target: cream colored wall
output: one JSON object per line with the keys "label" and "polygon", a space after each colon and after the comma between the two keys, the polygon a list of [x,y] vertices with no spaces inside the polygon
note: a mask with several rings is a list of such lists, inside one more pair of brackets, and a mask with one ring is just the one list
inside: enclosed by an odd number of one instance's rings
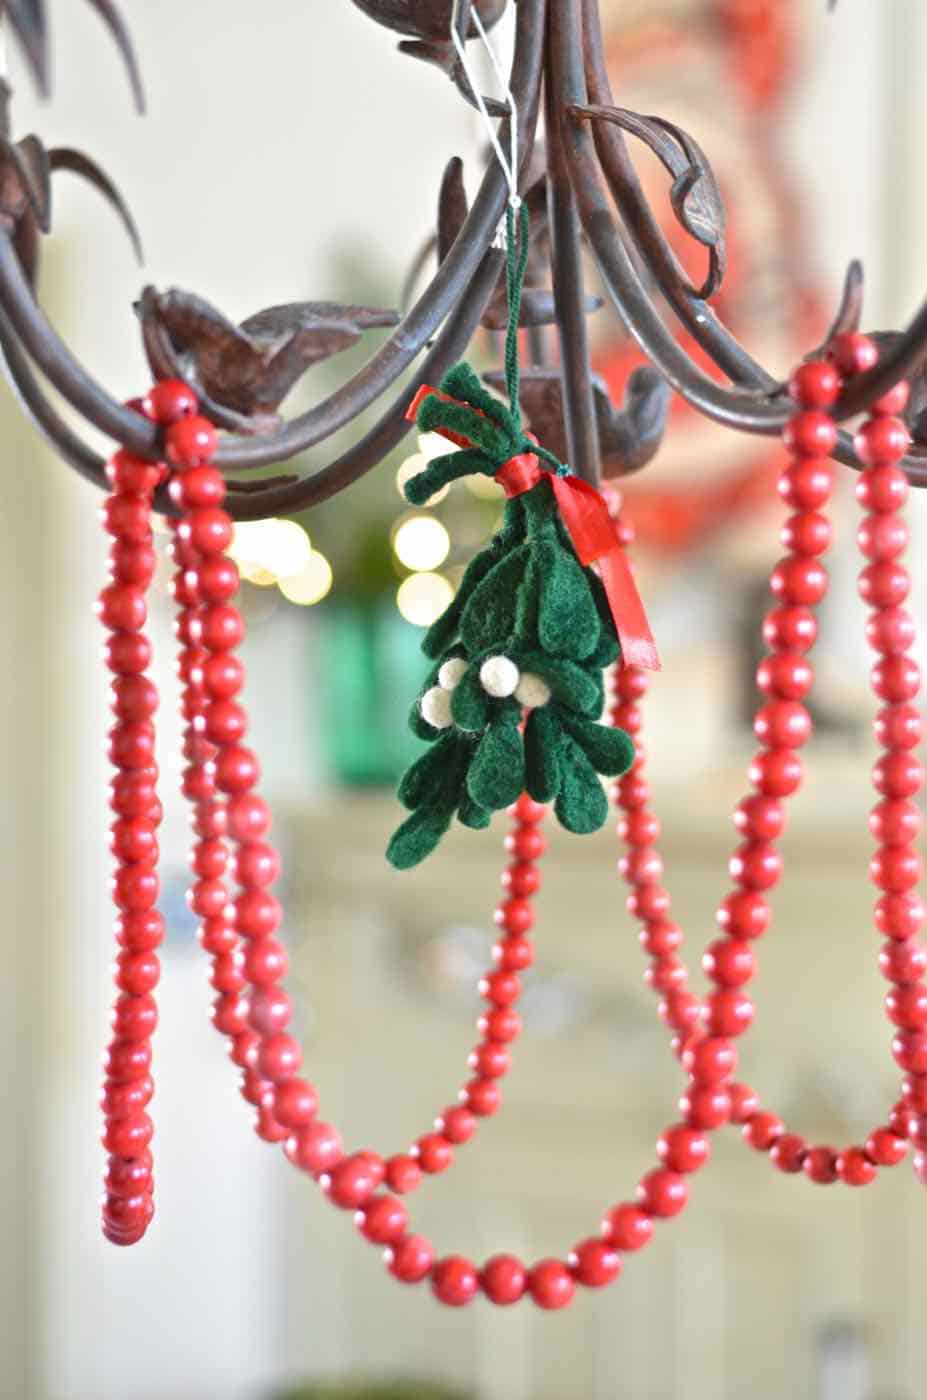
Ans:
{"label": "cream colored wall", "polygon": [[[107,995],[108,940],[99,743],[106,723],[92,605],[104,554],[94,525],[92,491],[65,478],[5,404],[9,508],[0,515],[2,649],[9,683],[3,688],[3,1017],[5,1149],[0,1163],[0,1390],[17,1400],[249,1400],[261,1382],[303,1364],[342,1366],[353,1356],[380,1365],[393,1353],[391,1328],[409,1323],[450,1357],[482,1328],[476,1352],[487,1396],[513,1399],[535,1374],[528,1322],[506,1334],[507,1391],[491,1359],[503,1343],[495,1325],[468,1319],[457,1328],[414,1301],[389,1295],[374,1262],[344,1242],[342,1226],[250,1140],[219,1049],[203,1023],[207,998],[200,970],[179,950],[166,959],[165,1028],[159,1036],[159,1229],[128,1259],[98,1242],[95,1080]],[[327,295],[326,265],[360,230],[398,279],[403,255],[430,221],[445,156],[474,152],[476,125],[435,72],[392,55],[392,42],[344,1],[338,5],[278,0],[256,12],[243,3],[165,0],[158,6],[126,3],[144,58],[152,115],[142,123],[129,113],[121,72],[88,6],[53,6],[58,98],[40,109],[19,78],[17,129],[87,146],[117,179],[135,209],[148,245],[147,278],[208,292],[232,316],[290,297]],[[914,304],[925,214],[912,173],[922,126],[916,78],[926,49],[925,16],[917,0],[817,14],[816,72],[809,70],[797,114],[824,267],[834,286],[847,257],[863,254],[878,316],[900,318]],[[64,179],[56,195],[58,239],[49,248],[44,294],[82,354],[117,393],[134,394],[146,378],[128,306],[140,282],[117,228],[91,194]],[[632,1400],[667,1400],[648,1363],[650,1311],[662,1288],[671,1288],[690,1374],[712,1400],[739,1381],[704,1339],[712,1319],[691,1313],[706,1273],[715,1269],[713,1224],[724,1215],[733,1258],[740,1226],[736,1210],[725,1215],[725,1181],[740,1182],[751,1167],[765,1202],[751,1256],[767,1270],[779,1239],[778,1210],[798,1211],[788,1228],[800,1240],[806,1226],[787,1184],[761,1177],[761,1167],[722,1151],[701,1220],[696,1208],[678,1274],[671,1252],[631,1271],[618,1309],[639,1340]],[[781,1293],[799,1256],[823,1309],[868,1307],[867,1259],[880,1257],[883,1223],[900,1248],[908,1233],[897,1201],[917,1204],[909,1179],[880,1187],[878,1198],[831,1207],[848,1231],[839,1253],[790,1254],[776,1276]],[[461,1240],[493,1234],[532,1155],[500,1124],[491,1158],[505,1187],[487,1206],[463,1207],[455,1225]],[[319,985],[356,991],[366,945],[349,973],[334,934],[302,931],[319,957],[331,950]],[[603,1300],[584,1315],[594,1317],[596,1395],[620,1394],[609,1348],[610,1304]],[[526,1070],[512,1091],[525,1096],[513,1122],[529,1123],[554,1051],[543,1050],[537,1079]],[[380,1109],[356,1065],[343,1071],[352,1086],[352,1122],[369,1121]],[[289,694],[298,676],[274,671],[280,652],[262,658],[266,690]],[[625,1152],[609,1127],[596,1147],[596,1182],[606,1190],[604,1149]],[[684,894],[704,931],[711,907],[687,875]],[[856,1039],[855,1015],[833,1004],[835,1037]],[[323,1074],[337,1097],[336,1051],[315,1045]],[[402,1021],[422,1009],[397,986],[391,1012]],[[912,1382],[923,1360],[914,1340],[897,1375]],[[518,1247],[533,1244],[537,1210],[525,1207]],[[651,1137],[656,1126],[644,1102],[631,1141]],[[570,1389],[551,1350],[544,1364],[564,1395]],[[280,734],[258,703],[259,738]],[[601,1081],[604,1116],[622,1101]],[[573,1228],[568,1198],[556,1211],[558,1227]],[[770,978],[772,991],[784,992],[786,963]],[[884,1044],[868,1072],[881,1082]],[[577,1113],[577,1137],[585,1141],[588,1114]],[[767,1306],[776,1310],[776,1278],[771,1277]],[[876,162],[891,131],[891,160]],[[589,1046],[589,1063],[602,1060],[602,1045]]]}

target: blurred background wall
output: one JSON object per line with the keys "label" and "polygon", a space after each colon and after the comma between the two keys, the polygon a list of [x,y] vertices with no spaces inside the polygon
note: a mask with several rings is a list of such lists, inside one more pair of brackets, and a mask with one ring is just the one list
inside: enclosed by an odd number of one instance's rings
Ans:
{"label": "blurred background wall", "polygon": [[[115,1252],[98,1238],[97,1074],[110,994],[103,735],[108,722],[93,603],[105,560],[91,492],[52,460],[4,397],[8,505],[0,518],[2,706],[4,977],[0,1023],[6,1132],[0,1162],[0,1394],[27,1400],[256,1400],[301,1377],[352,1374],[437,1376],[489,1400],[629,1396],[633,1400],[800,1396],[813,1400],[914,1400],[925,1368],[924,1196],[905,1167],[866,1195],[824,1199],[724,1140],[689,1212],[607,1296],[582,1299],[567,1317],[440,1315],[427,1298],[400,1291],[311,1188],[254,1138],[209,1016],[205,966],[182,914],[184,823],[176,811],[165,833],[170,925],[156,1054],[158,1222],[140,1250]],[[444,160],[461,152],[474,180],[481,142],[475,121],[435,72],[396,56],[391,39],[349,5],[166,3],[125,6],[143,59],[151,116],[131,116],[121,73],[88,7],[55,7],[56,99],[40,108],[14,64],[16,130],[87,147],[119,181],[144,232],[147,281],[196,288],[234,318],[292,297],[390,296],[432,215]],[[289,936],[312,1071],[354,1140],[401,1147],[441,1108],[467,1051],[475,1004],[462,985],[488,945],[499,836],[453,843],[421,877],[386,877],[380,853],[395,813],[388,794],[344,793],[328,776],[323,610],[297,610],[253,591],[249,651],[254,728],[289,859]],[[671,1109],[678,1081],[641,984],[634,936],[613,873],[613,835],[581,847],[555,840],[541,942],[544,962],[508,1110],[445,1187],[423,1193],[422,1221],[454,1249],[514,1248],[538,1257],[593,1229],[601,1206],[627,1193]],[[760,1015],[745,1068],[809,1130],[851,1137],[890,1103],[893,1079],[866,915],[865,744],[851,722],[828,746],[790,845],[796,886],[781,902],[781,941],[764,951]],[[809,30],[790,98],[785,151],[802,188],[814,267],[829,305],[851,255],[867,262],[867,325],[900,324],[922,293],[927,204],[915,175],[924,110],[927,15],[916,0],[886,5],[799,5]],[[696,948],[708,939],[729,840],[725,820],[750,743],[721,702],[734,660],[712,637],[673,651],[655,697],[654,751],[685,922]],[[129,307],[141,279],[117,230],[92,193],[61,181],[41,295],[65,333],[113,391],[130,397],[147,379]],[[862,656],[848,553],[829,641],[840,703],[856,716],[851,664]],[[156,623],[165,695],[164,789],[173,784],[169,614],[164,594]],[[673,589],[655,569],[656,618],[680,625]],[[694,716],[690,742],[679,745],[680,714]]]}

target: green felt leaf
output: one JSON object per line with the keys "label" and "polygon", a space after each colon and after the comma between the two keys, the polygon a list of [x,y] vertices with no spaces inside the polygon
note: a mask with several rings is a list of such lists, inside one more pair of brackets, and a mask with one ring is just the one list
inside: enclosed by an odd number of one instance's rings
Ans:
{"label": "green felt leaf", "polygon": [[413,868],[433,852],[448,829],[453,818],[455,807],[454,801],[445,800],[422,805],[404,822],[394,834],[387,849],[387,859],[396,869],[403,870]]}
{"label": "green felt leaf", "polygon": [[561,788],[555,804],[555,813],[562,826],[575,834],[588,834],[601,828],[608,816],[608,802],[600,780],[583,751],[568,735],[564,735],[560,753],[563,772]]}
{"label": "green felt leaf", "polygon": [[602,627],[597,645],[584,664],[591,669],[604,670],[614,664],[619,658],[621,653],[619,644],[615,634]]}
{"label": "green felt leaf", "polygon": [[441,389],[452,397],[464,400],[500,426],[508,429],[512,427],[511,410],[492,394],[484,385],[472,367],[466,362],[460,362],[449,370],[442,382]]}
{"label": "green felt leaf", "polygon": [[590,656],[599,640],[600,623],[592,593],[582,568],[572,553],[564,549],[558,542],[543,540],[535,547],[541,578],[538,630],[541,647],[553,655],[580,661]]}
{"label": "green felt leaf", "polygon": [[524,790],[525,768],[523,743],[518,729],[519,709],[507,707],[495,717],[477,745],[467,776],[467,786],[470,797],[479,805],[493,811],[500,810],[514,803]]}
{"label": "green felt leaf", "polygon": [[559,720],[551,706],[545,706],[531,712],[526,725],[524,737],[525,761],[525,788],[534,801],[546,803],[552,801],[559,795],[562,779],[562,767],[560,757],[562,730]]}
{"label": "green felt leaf", "polygon": [[571,715],[564,715],[564,724],[573,739],[579,744],[592,765],[599,774],[611,777],[621,776],[630,768],[634,760],[634,745],[630,735],[622,729],[577,718]]}
{"label": "green felt leaf", "polygon": [[530,555],[528,544],[522,544],[506,553],[491,569],[478,585],[464,608],[460,626],[461,637],[468,651],[473,654],[494,646],[502,646],[515,630],[518,612],[518,592],[523,580]]}
{"label": "green felt leaf", "polygon": [[432,460],[425,469],[408,480],[403,489],[406,500],[417,506],[423,506],[443,487],[462,477],[481,473],[486,459],[480,452],[463,450],[448,453]]}
{"label": "green felt leaf", "polygon": [[547,682],[556,700],[584,715],[595,716],[601,713],[603,698],[603,687],[600,673],[570,661],[549,656],[543,652],[518,652],[515,659],[521,670],[538,674]]}
{"label": "green felt leaf", "polygon": [[416,759],[403,776],[398,787],[399,800],[410,810],[414,810],[447,785],[451,773],[459,762],[459,751],[462,741],[460,736],[453,730],[443,731],[430,748]]}
{"label": "green felt leaf", "polygon": [[458,808],[458,818],[463,825],[474,830],[487,829],[491,823],[492,817],[491,811],[475,803],[467,794]]}
{"label": "green felt leaf", "polygon": [[462,679],[452,692],[451,703],[451,711],[455,724],[464,731],[473,732],[482,731],[488,725],[490,713],[490,697],[482,686],[480,679],[480,669],[482,661],[479,656],[470,666]]}
{"label": "green felt leaf", "polygon": [[515,647],[537,650],[540,645],[538,634],[538,624],[541,587],[541,577],[535,553],[531,552],[528,558],[523,581],[518,593],[514,632]]}
{"label": "green felt leaf", "polygon": [[595,649],[588,659],[588,664],[604,669],[614,663],[620,655],[620,646],[617,638],[614,621],[604,584],[595,569],[589,568],[585,573],[600,620],[600,633]]}

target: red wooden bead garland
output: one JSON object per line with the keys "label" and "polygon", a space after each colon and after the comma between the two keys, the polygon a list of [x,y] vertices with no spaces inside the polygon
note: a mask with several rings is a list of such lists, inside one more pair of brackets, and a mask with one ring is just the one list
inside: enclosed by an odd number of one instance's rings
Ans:
{"label": "red wooden bead garland", "polygon": [[150,1038],[157,1024],[156,990],[160,969],[156,950],[163,936],[163,921],[154,906],[158,893],[158,828],[162,812],[157,798],[154,719],[159,693],[146,674],[152,650],[144,629],[147,618],[146,594],[156,567],[151,528],[152,497],[164,469],[119,449],[106,466],[111,489],[101,512],[104,529],[112,538],[109,563],[111,581],[101,590],[96,611],[107,633],[106,660],[112,674],[111,705],[116,721],[109,733],[108,754],[115,773],[112,783],[110,845],[116,864],[112,882],[118,946],[114,978],[117,990],[101,1100],[104,1124],[103,1143],[108,1155],[102,1218],[103,1234],[114,1244],[129,1245],[141,1240],[154,1213],[151,1142],[153,1123],[146,1110],[153,1094]]}

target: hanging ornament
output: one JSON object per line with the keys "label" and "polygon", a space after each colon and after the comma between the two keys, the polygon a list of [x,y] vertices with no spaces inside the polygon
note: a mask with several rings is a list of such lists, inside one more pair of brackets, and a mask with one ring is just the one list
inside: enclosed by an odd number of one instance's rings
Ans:
{"label": "hanging ornament", "polygon": [[657,666],[655,649],[616,529],[603,497],[543,449],[523,428],[519,405],[518,325],[529,238],[526,206],[511,204],[507,216],[507,278],[510,314],[506,348],[507,406],[487,391],[467,364],[456,365],[437,388],[423,387],[408,413],[422,431],[446,438],[459,449],[433,459],[403,486],[410,504],[424,505],[453,480],[479,473],[501,484],[508,499],[501,529],[467,567],[455,598],[426,634],[421,647],[434,664],[411,713],[411,728],[432,746],[411,766],[399,786],[399,798],[412,813],[389,842],[388,859],[400,870],[413,867],[433,851],[456,815],[463,825],[480,829],[525,791],[537,802],[550,803],[564,828],[581,835],[601,828],[609,809],[599,775],[619,777],[633,762],[633,743],[625,731],[598,723],[604,706],[603,671],[617,661]]}

